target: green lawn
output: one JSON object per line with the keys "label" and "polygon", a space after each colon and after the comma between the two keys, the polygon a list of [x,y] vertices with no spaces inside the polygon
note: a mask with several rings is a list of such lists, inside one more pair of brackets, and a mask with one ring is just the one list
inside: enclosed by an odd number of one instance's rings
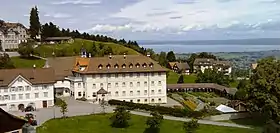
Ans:
{"label": "green lawn", "polygon": [[[57,54],[63,50],[64,50],[65,54],[65,56],[71,56],[78,55],[80,54],[80,50],[83,46],[88,50],[93,43],[93,41],[89,40],[79,39],[75,39],[74,43],[68,44],[70,43],[56,44],[49,44],[41,45],[35,49],[36,53],[43,57],[51,57],[53,52],[53,51]],[[124,54],[122,53],[131,54],[140,54],[134,50],[118,44],[107,42],[95,42],[96,47],[99,48],[100,44],[104,44],[104,48],[105,47],[107,46],[112,48],[113,52],[112,54]]]}
{"label": "green lawn", "polygon": [[230,87],[235,88],[238,86],[239,82],[240,81],[233,81],[235,82],[230,82],[229,86],[230,84]]}
{"label": "green lawn", "polygon": [[13,63],[16,68],[32,68],[34,64],[39,68],[40,66],[40,68],[44,66],[45,62],[45,61],[41,59],[35,58],[28,59],[19,57],[11,57],[11,59]]}
{"label": "green lawn", "polygon": [[[143,133],[146,127],[145,123],[147,117],[138,116],[132,115],[132,119],[130,121],[130,125],[128,128],[124,129],[113,128],[110,126],[110,122],[109,118],[112,114],[108,114],[104,115],[96,115],[82,116],[72,117],[64,119],[57,119],[51,120],[43,124],[41,127],[37,128],[37,132],[40,133]],[[234,128],[230,127],[225,127],[206,125],[200,125],[199,130],[198,128],[197,133],[257,133],[257,130],[251,129]],[[161,126],[161,128],[160,133],[184,133],[184,131],[182,127],[183,123],[181,122],[176,121],[164,120]]]}
{"label": "green lawn", "polygon": [[[174,72],[170,71],[169,74],[168,78],[167,79],[167,84],[176,84],[178,80],[178,79],[180,76],[181,75]],[[184,82],[187,83],[195,83],[196,77],[195,75],[184,75]]]}

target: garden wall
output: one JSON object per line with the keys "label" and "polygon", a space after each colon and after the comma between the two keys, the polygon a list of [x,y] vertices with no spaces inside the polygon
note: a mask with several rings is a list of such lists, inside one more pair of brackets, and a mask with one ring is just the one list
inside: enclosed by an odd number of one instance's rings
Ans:
{"label": "garden wall", "polygon": [[247,112],[244,112],[240,113],[232,113],[217,115],[207,117],[203,118],[207,120],[218,121],[229,120],[238,119],[251,117],[251,114]]}

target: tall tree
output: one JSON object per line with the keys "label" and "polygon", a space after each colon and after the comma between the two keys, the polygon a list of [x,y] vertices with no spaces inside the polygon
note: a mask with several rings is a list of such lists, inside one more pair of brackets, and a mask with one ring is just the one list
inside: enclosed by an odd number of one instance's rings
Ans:
{"label": "tall tree", "polygon": [[166,68],[168,61],[167,63],[166,54],[165,52],[161,52],[159,56],[159,59],[158,60],[160,65],[165,66]]}
{"label": "tall tree", "polygon": [[173,51],[169,51],[167,54],[167,58],[166,56],[168,62],[172,62],[176,61],[176,59],[175,55]]}
{"label": "tall tree", "polygon": [[37,6],[36,6],[32,8],[30,14],[30,26],[29,31],[30,29],[30,35],[32,39],[36,39],[36,36],[40,34],[40,30],[41,26],[39,19],[38,11]]}
{"label": "tall tree", "polygon": [[68,113],[68,104],[63,100],[62,100],[59,106],[60,106],[60,110],[63,115],[64,119],[66,116],[67,111]]}
{"label": "tall tree", "polygon": [[192,119],[192,120],[188,122],[184,122],[183,127],[185,129],[185,133],[195,133],[195,132],[199,126],[198,120],[194,119]]}
{"label": "tall tree", "polygon": [[253,74],[250,79],[249,84],[246,89],[248,95],[246,101],[248,101],[247,104],[251,112],[259,112],[263,114],[266,118],[274,120],[278,124],[280,120],[280,112],[279,114],[280,106],[280,80],[279,76],[280,70],[280,62],[275,60],[275,58],[269,57],[271,58],[266,58],[259,61],[258,62],[258,66],[253,72]]}

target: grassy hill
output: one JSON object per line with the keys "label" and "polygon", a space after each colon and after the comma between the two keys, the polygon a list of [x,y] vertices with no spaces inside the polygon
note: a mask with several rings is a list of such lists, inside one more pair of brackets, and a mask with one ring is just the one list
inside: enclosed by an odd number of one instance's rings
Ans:
{"label": "grassy hill", "polygon": [[[64,54],[64,56],[70,56],[79,55],[80,53],[81,48],[83,47],[87,49],[88,52],[91,47],[91,46],[93,43],[93,41],[89,40],[79,39],[75,39],[74,43],[53,44],[49,44],[43,45],[38,46],[35,50],[37,54],[43,57],[51,57],[54,51],[57,56],[62,54],[60,53],[63,52]],[[101,46],[99,45],[103,45],[103,47],[109,47],[113,50],[112,54],[124,54],[122,53],[131,54],[139,54],[138,52],[134,50],[121,45],[109,42],[96,42],[95,40],[95,44],[97,48],[97,49]]]}

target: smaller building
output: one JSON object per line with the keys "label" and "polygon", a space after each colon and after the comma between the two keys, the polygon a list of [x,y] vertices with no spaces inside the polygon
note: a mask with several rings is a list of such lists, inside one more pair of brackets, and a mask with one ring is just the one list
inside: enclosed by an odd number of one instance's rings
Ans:
{"label": "smaller building", "polygon": [[243,102],[239,100],[232,100],[228,102],[228,106],[231,107],[239,112],[246,112],[247,110],[246,103]]}
{"label": "smaller building", "polygon": [[194,72],[199,72],[200,70],[203,74],[206,69],[216,69],[221,72],[222,72],[226,75],[230,75],[230,74],[232,71],[232,67],[230,62],[228,61],[222,61],[206,58],[199,58],[195,59],[193,66]]}
{"label": "smaller building", "polygon": [[46,108],[54,105],[54,83],[56,82],[54,73],[54,69],[36,68],[27,69],[0,69],[0,108],[7,111],[12,111],[23,110],[27,107],[30,106],[34,108]]}
{"label": "smaller building", "polygon": [[75,40],[71,37],[49,37],[45,39],[44,42],[48,44],[54,44],[69,43],[73,43],[74,41]]}
{"label": "smaller building", "polygon": [[0,107],[0,133],[21,133],[23,125],[26,123],[27,123],[27,121],[23,119],[17,117],[8,113],[2,109]]}
{"label": "smaller building", "polygon": [[169,66],[171,70],[172,69],[174,72],[183,74],[188,75],[190,74],[190,67],[188,63],[186,62],[183,63],[179,62],[169,62]]}

